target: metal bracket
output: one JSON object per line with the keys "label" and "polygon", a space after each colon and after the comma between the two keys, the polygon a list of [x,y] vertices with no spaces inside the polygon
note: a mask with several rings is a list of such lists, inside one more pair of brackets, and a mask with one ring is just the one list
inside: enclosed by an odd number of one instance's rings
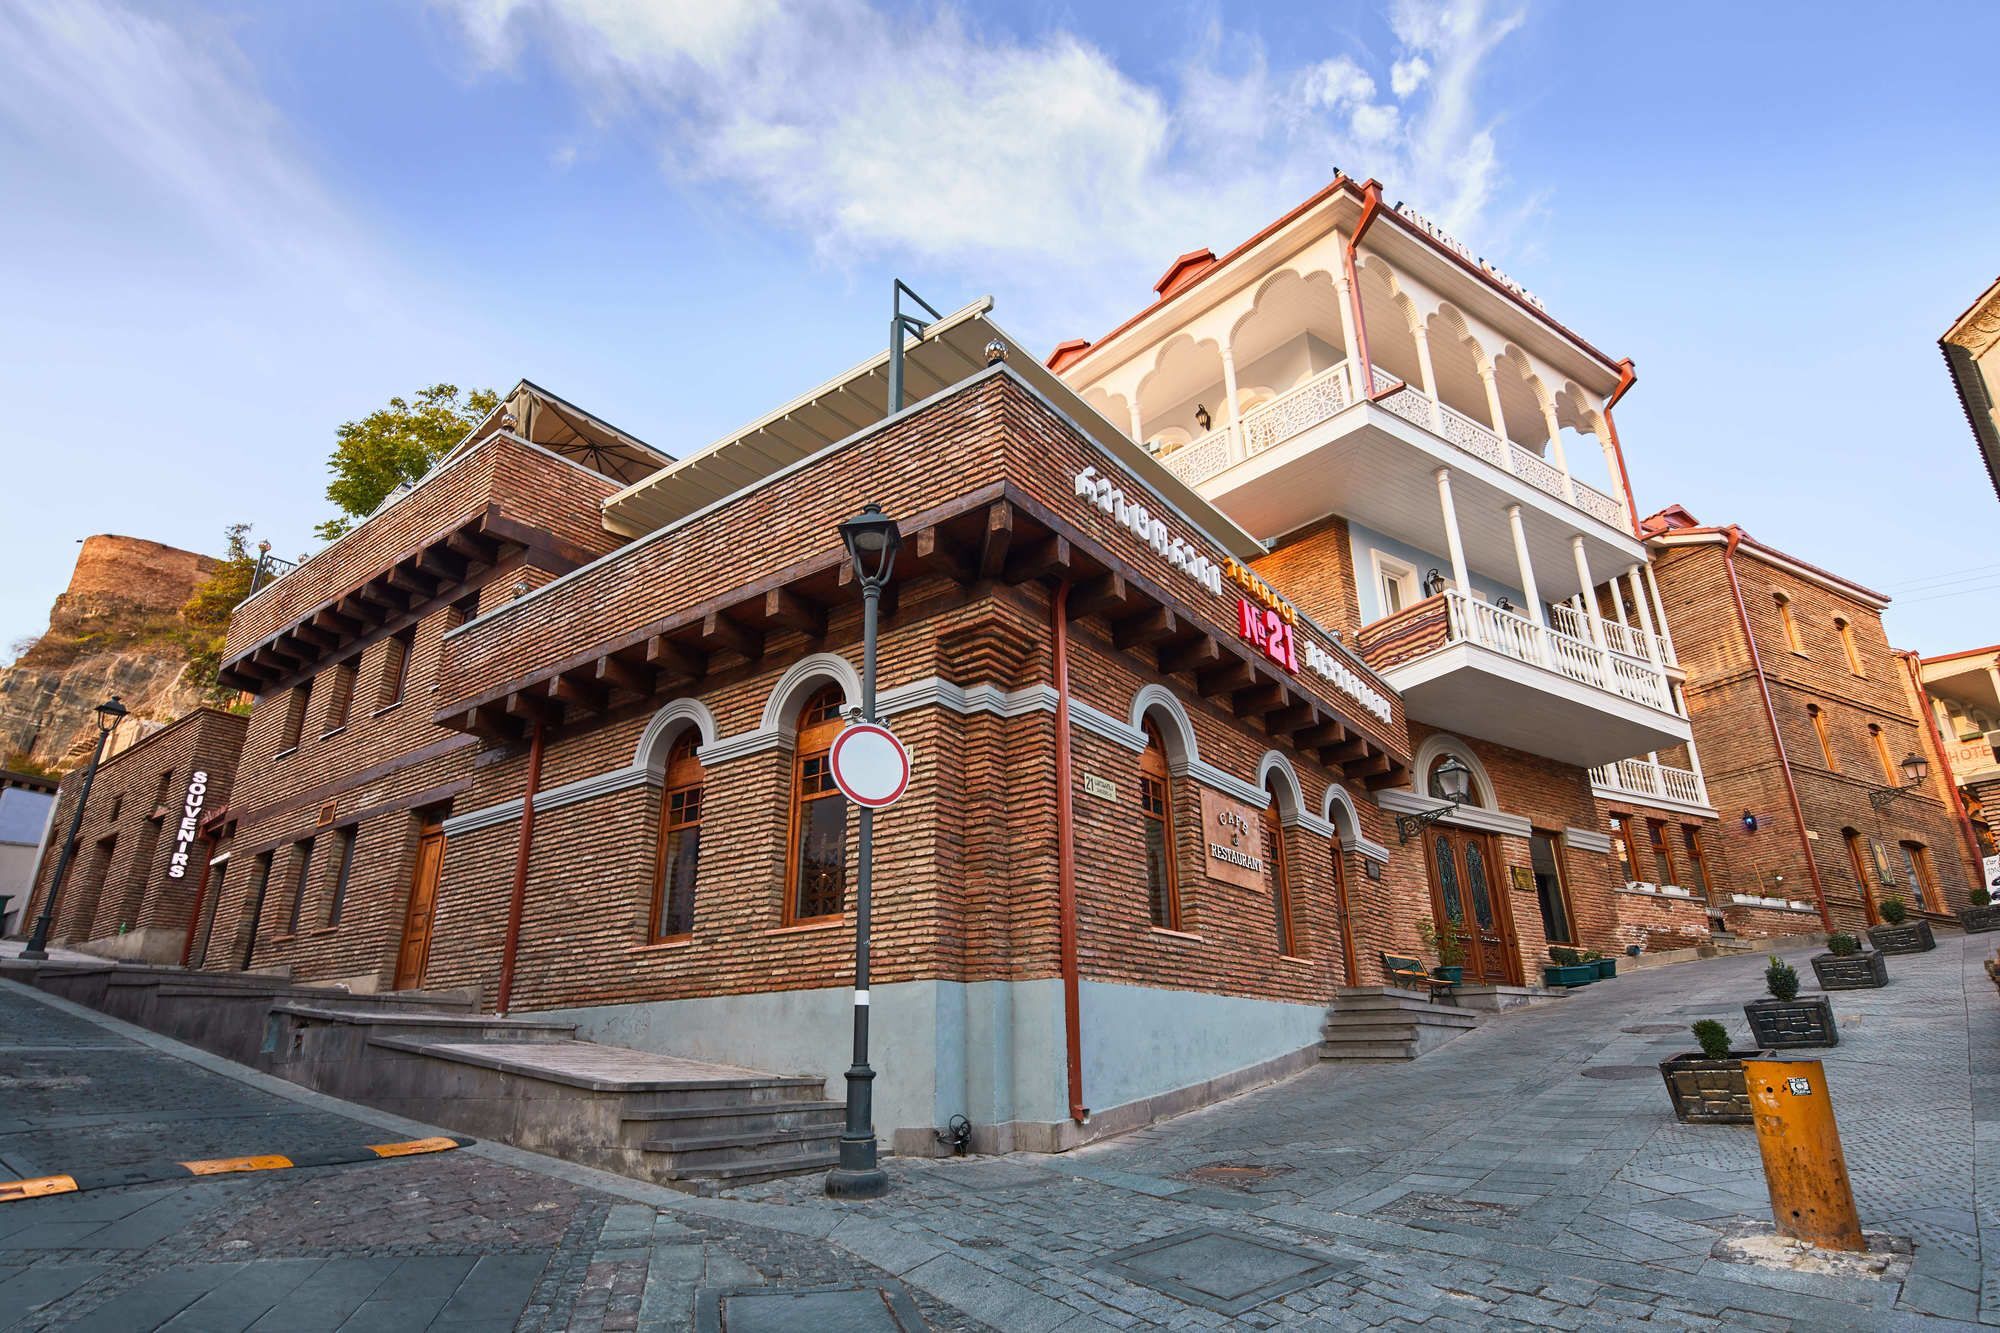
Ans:
{"label": "metal bracket", "polygon": [[1400,813],[1396,815],[1396,830],[1400,844],[1407,844],[1411,837],[1459,809],[1459,802],[1451,802],[1443,806],[1419,813]]}

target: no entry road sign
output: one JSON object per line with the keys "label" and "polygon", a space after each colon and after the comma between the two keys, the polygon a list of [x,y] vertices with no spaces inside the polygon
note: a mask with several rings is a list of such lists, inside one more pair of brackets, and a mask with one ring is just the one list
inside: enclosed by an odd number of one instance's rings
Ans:
{"label": "no entry road sign", "polygon": [[886,807],[898,799],[907,788],[910,774],[910,757],[908,751],[892,732],[876,723],[849,724],[834,740],[829,755],[833,778],[841,791],[856,804],[872,808]]}

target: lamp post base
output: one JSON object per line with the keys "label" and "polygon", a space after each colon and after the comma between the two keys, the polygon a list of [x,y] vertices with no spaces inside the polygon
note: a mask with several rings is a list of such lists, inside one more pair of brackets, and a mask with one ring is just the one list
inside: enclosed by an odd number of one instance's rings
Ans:
{"label": "lamp post base", "polygon": [[16,958],[29,961],[46,961],[48,957],[47,950],[30,946],[22,949]]}
{"label": "lamp post base", "polygon": [[[855,1200],[881,1198],[888,1191],[888,1179],[885,1171],[878,1167],[850,1168],[844,1165],[830,1170],[825,1181],[825,1193],[830,1198]],[[843,1158],[847,1155],[843,1143]]]}

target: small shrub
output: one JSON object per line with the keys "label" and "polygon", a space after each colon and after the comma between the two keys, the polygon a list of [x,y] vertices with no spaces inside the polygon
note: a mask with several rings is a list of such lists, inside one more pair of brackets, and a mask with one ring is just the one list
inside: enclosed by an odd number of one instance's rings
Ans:
{"label": "small shrub", "polygon": [[1907,915],[1907,907],[1899,897],[1890,897],[1880,904],[1879,913],[1883,921],[1890,926],[1895,926],[1903,923]]}
{"label": "small shrub", "polygon": [[1982,885],[1973,888],[1969,896],[1970,905],[1977,907],[1988,907],[1992,901],[1992,894],[1988,888]]}
{"label": "small shrub", "polygon": [[1601,960],[1603,956],[1600,951],[1590,950],[1584,952],[1581,957],[1581,961],[1585,963],[1595,963]]}
{"label": "small shrub", "polygon": [[1579,951],[1574,948],[1565,946],[1552,946],[1548,951],[1551,961],[1558,966],[1576,966],[1582,961],[1582,956]]}
{"label": "small shrub", "polygon": [[1772,997],[1781,1001],[1791,1001],[1797,998],[1800,983],[1796,968],[1776,956],[1771,956],[1766,974],[1767,989]]}
{"label": "small shrub", "polygon": [[1731,1053],[1731,1044],[1727,1030],[1721,1022],[1711,1019],[1702,1019],[1692,1024],[1692,1031],[1700,1045],[1704,1056],[1709,1059],[1727,1059]]}
{"label": "small shrub", "polygon": [[1837,933],[1829,936],[1827,943],[1829,951],[1840,958],[1857,954],[1860,950],[1860,942],[1853,934]]}

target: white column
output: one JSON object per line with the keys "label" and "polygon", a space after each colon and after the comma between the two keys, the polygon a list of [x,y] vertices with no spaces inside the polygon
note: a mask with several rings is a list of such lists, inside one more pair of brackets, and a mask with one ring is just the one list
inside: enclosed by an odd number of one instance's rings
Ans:
{"label": "white column", "polygon": [[1677,653],[1672,640],[1670,622],[1665,613],[1664,604],[1660,596],[1655,575],[1649,559],[1643,566],[1644,576],[1660,634],[1665,643],[1667,666],[1678,666]]}
{"label": "white column", "polygon": [[1433,368],[1431,353],[1428,342],[1427,328],[1425,322],[1420,319],[1413,330],[1421,373],[1424,379],[1424,391],[1432,398],[1441,401]]}
{"label": "white column", "polygon": [[1434,474],[1438,489],[1442,514],[1447,536],[1448,549],[1456,589],[1463,595],[1470,595],[1469,577],[1450,484],[1450,469],[1439,466]]}
{"label": "white column", "polygon": [[1541,405],[1548,434],[1551,459],[1562,476],[1563,493],[1574,503],[1576,498],[1576,493],[1568,465],[1560,433],[1560,426],[1552,404],[1546,401]]}
{"label": "white column", "polygon": [[1141,415],[1136,396],[1130,407],[1130,422],[1133,441],[1143,447],[1145,442],[1142,427]]}
{"label": "white column", "polygon": [[1230,452],[1231,456],[1239,459],[1245,456],[1247,445],[1241,426],[1240,398],[1232,347],[1224,345],[1221,354],[1228,410],[1228,424]]}
{"label": "white column", "polygon": [[[1354,297],[1344,265],[1334,265],[1341,327],[1348,371],[1348,389],[1352,398],[1358,400],[1365,394],[1366,382],[1358,362],[1359,339],[1354,317]],[[1344,237],[1339,237],[1340,243],[1344,246],[1346,242]]]}
{"label": "white column", "polygon": [[1528,603],[1527,612],[1537,627],[1546,627],[1546,619],[1533,570],[1520,505],[1512,503],[1506,507],[1523,593]]}
{"label": "white column", "polygon": [[1627,572],[1626,577],[1645,637],[1645,647],[1648,658],[1657,666],[1663,665],[1653,616],[1644,592],[1639,565],[1635,564]]}
{"label": "white column", "polygon": [[1570,538],[1576,572],[1582,590],[1579,596],[1584,612],[1586,629],[1593,644],[1601,650],[1606,647],[1602,629],[1595,611],[1594,585],[1585,550],[1584,541],[1580,534]]}
{"label": "white column", "polygon": [[1481,366],[1478,372],[1485,390],[1493,428],[1500,438],[1502,455],[1508,471],[1514,471],[1513,459],[1495,375],[1489,366]]}

